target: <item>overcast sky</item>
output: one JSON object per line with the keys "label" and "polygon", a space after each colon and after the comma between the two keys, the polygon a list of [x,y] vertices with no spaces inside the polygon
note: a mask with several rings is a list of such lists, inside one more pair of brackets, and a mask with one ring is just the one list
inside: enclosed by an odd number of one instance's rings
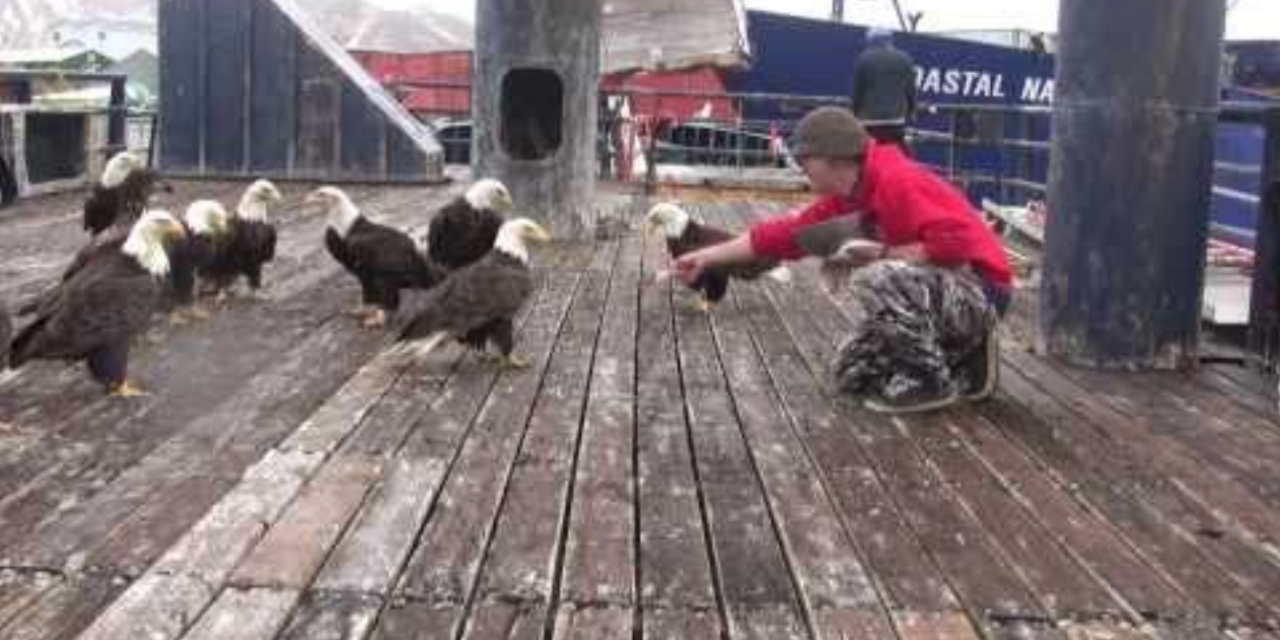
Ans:
{"label": "overcast sky", "polygon": [[[904,11],[925,13],[920,30],[930,31],[960,29],[997,29],[1020,28],[1036,31],[1056,31],[1058,0],[900,0]],[[1228,20],[1227,36],[1231,39],[1280,39],[1280,0],[1225,0],[1233,7]],[[891,0],[846,0],[845,16],[847,21],[870,25],[897,26]],[[745,0],[749,8],[816,17],[829,16],[831,0]],[[445,12],[470,18],[473,12],[474,0],[373,0],[384,6],[429,5]]]}

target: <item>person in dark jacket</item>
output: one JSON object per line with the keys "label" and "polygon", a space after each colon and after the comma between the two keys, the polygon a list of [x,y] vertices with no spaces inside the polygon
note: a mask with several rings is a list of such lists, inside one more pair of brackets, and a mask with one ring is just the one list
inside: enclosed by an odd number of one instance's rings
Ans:
{"label": "person in dark jacket", "polygon": [[847,283],[854,320],[851,332],[840,348],[834,370],[841,390],[864,399],[865,407],[882,413],[908,413],[942,408],[961,400],[981,400],[993,394],[999,370],[994,328],[1011,301],[1014,277],[1001,242],[960,191],[906,156],[897,145],[873,142],[852,112],[838,107],[822,107],[807,114],[795,131],[793,151],[819,199],[802,209],[762,221],[732,240],[685,255],[675,261],[674,272],[686,282],[694,282],[706,269],[761,259],[794,260],[808,256],[805,237],[829,235],[825,227],[858,216],[858,233],[832,253],[852,267]]}
{"label": "person in dark jacket", "polygon": [[896,144],[906,149],[906,127],[910,122],[915,109],[916,93],[914,62],[909,55],[893,46],[891,31],[872,27],[867,34],[867,45],[854,62],[852,93],[852,110],[875,141]]}

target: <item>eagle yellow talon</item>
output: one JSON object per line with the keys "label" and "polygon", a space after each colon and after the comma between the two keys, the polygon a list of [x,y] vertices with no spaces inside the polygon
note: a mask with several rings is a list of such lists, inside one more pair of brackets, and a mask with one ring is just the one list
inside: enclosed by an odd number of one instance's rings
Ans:
{"label": "eagle yellow talon", "polygon": [[112,397],[125,398],[132,398],[146,396],[150,394],[129,381],[125,381],[109,392]]}
{"label": "eagle yellow talon", "polygon": [[531,366],[531,361],[518,355],[513,354],[503,357],[501,360],[503,367],[507,369],[525,369]]}
{"label": "eagle yellow talon", "polygon": [[712,306],[711,302],[705,298],[700,297],[694,304],[694,308],[698,311],[704,314],[708,314],[711,312]]}
{"label": "eagle yellow talon", "polygon": [[169,316],[169,324],[176,327],[185,326],[191,323],[192,318],[191,318],[186,310],[179,309],[171,312]]}
{"label": "eagle yellow talon", "polygon": [[208,321],[211,317],[209,311],[197,305],[189,307],[188,314],[192,320],[199,321]]}
{"label": "eagle yellow talon", "polygon": [[381,329],[385,327],[387,320],[385,311],[381,309],[377,309],[367,316],[365,318],[362,323],[362,326],[367,329]]}

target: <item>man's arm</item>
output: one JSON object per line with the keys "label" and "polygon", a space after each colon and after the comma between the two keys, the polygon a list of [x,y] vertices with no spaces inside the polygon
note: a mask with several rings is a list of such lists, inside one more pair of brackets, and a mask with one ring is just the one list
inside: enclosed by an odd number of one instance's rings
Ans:
{"label": "man's arm", "polygon": [[753,249],[749,234],[743,233],[731,240],[683,255],[673,263],[677,274],[685,283],[692,283],[698,279],[707,268],[748,263],[759,258]]}

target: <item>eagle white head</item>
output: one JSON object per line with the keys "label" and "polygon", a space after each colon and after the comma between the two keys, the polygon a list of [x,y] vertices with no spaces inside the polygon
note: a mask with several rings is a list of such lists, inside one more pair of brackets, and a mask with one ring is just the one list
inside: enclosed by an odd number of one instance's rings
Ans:
{"label": "eagle white head", "polygon": [[514,207],[514,203],[508,188],[498,180],[487,178],[476,182],[469,187],[464,197],[467,202],[472,208],[480,210],[489,210],[501,213],[510,212]]}
{"label": "eagle white head", "polygon": [[528,243],[535,243],[544,244],[552,240],[552,236],[542,227],[532,220],[527,218],[517,218],[503,223],[499,229],[495,244],[495,249],[515,258],[527,265],[529,261],[528,248]]}
{"label": "eagle white head", "polygon": [[184,213],[183,219],[190,232],[196,235],[210,235],[215,236],[222,235],[229,228],[230,220],[230,214],[221,203],[213,200],[199,200],[190,204]]}
{"label": "eagle white head", "polygon": [[682,208],[674,203],[663,202],[653,206],[646,215],[643,222],[642,232],[646,237],[655,229],[661,230],[664,236],[672,239],[681,237],[687,229],[692,217]]}
{"label": "eagle white head", "polygon": [[362,214],[346,193],[338,187],[332,186],[323,186],[310,193],[304,201],[305,205],[318,207],[319,211],[327,216],[327,225],[341,237],[345,238],[354,224],[360,219]]}
{"label": "eagle white head", "polygon": [[144,212],[131,228],[121,251],[137,260],[140,265],[155,277],[165,277],[170,271],[170,262],[168,257],[167,248],[186,237],[185,228],[169,211],[152,209]]}
{"label": "eagle white head", "polygon": [[258,222],[266,222],[270,205],[283,201],[283,196],[273,183],[264,179],[259,179],[250,185],[244,193],[236,209],[236,215],[241,219]]}
{"label": "eagle white head", "polygon": [[115,188],[121,185],[133,171],[144,169],[147,164],[142,157],[135,153],[125,151],[116,154],[110,158],[105,167],[100,180],[101,186],[105,188]]}

